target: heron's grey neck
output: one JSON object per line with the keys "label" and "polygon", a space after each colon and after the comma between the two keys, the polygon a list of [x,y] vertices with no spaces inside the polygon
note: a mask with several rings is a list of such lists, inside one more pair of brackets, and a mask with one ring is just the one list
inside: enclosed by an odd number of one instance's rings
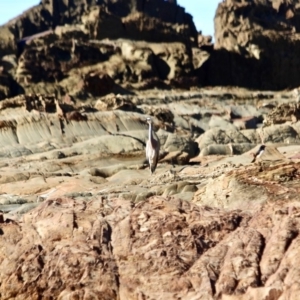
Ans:
{"label": "heron's grey neck", "polygon": [[149,139],[151,143],[152,145],[154,140],[153,136],[153,132],[152,123],[149,123]]}

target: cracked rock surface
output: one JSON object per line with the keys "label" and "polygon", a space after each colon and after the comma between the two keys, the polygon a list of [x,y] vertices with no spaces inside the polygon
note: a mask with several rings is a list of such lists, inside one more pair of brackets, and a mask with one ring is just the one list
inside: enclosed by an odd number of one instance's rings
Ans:
{"label": "cracked rock surface", "polygon": [[[297,283],[298,267],[296,261],[298,254],[300,161],[297,129],[299,124],[289,119],[281,124],[266,124],[253,129],[233,129],[231,119],[251,113],[263,121],[268,116],[272,117],[272,108],[250,105],[256,93],[233,90],[230,98],[221,90],[203,90],[191,92],[158,93],[152,90],[115,103],[127,104],[103,111],[76,103],[59,101],[53,96],[26,95],[4,100],[0,109],[1,125],[0,132],[2,145],[0,160],[0,239],[1,299],[38,299],[42,297],[60,299],[268,299],[294,298],[300,292]],[[153,118],[155,130],[161,141],[161,157],[155,172],[151,177],[144,155],[147,128],[145,120],[150,114]],[[273,93],[263,103],[288,101],[280,94]],[[294,129],[284,133],[294,144],[287,143],[276,126],[288,126]],[[197,121],[204,131],[202,135],[192,130],[187,121]],[[228,127],[219,127],[219,121],[210,122],[212,117],[217,115],[228,122]],[[262,155],[256,155],[262,141],[267,140]],[[275,107],[276,115],[280,114],[280,105]],[[208,147],[213,153],[202,151]],[[227,147],[225,152],[217,147]]]}
{"label": "cracked rock surface", "polygon": [[271,294],[277,295],[274,299],[296,296],[300,288],[295,284],[299,267],[294,263],[299,251],[299,213],[300,207],[298,201],[266,203],[246,212],[240,209],[230,210],[201,206],[171,197],[154,196],[136,204],[122,198],[112,198],[108,200],[98,196],[89,201],[79,200],[63,197],[47,201],[27,214],[18,222],[7,219],[0,222],[1,235],[0,266],[6,272],[1,272],[1,285],[0,290],[2,299],[20,298],[25,299],[34,299],[51,296],[57,299],[67,299],[75,297],[79,299],[191,299],[204,297],[208,299],[248,299],[252,297],[265,300]]}

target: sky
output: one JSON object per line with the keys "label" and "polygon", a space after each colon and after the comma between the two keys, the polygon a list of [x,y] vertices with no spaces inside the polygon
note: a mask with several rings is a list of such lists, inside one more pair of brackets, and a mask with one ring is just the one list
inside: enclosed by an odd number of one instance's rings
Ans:
{"label": "sky", "polygon": [[[177,0],[177,2],[180,6],[184,7],[186,12],[191,14],[193,17],[193,19],[197,29],[202,31],[202,34],[206,35],[210,35],[213,36],[214,34],[214,17],[216,9],[218,5],[221,1],[219,0]],[[0,0],[0,1],[4,1],[5,0]]]}
{"label": "sky", "polygon": [[[177,0],[177,3],[181,6],[185,7],[186,12],[190,13],[193,16],[194,22],[198,30],[201,30],[204,35],[212,35],[213,37],[214,31],[213,19],[214,17],[215,11],[220,0]],[[0,25],[1,25],[20,14],[24,11],[33,6],[38,4],[41,0],[0,0]]]}

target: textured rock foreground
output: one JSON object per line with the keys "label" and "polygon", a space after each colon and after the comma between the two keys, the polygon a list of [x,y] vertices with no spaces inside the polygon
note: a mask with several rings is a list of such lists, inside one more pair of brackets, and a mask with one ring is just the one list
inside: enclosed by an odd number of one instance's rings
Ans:
{"label": "textured rock foreground", "polygon": [[296,284],[300,268],[295,262],[299,252],[299,202],[271,201],[250,211],[235,210],[229,211],[197,205],[173,198],[155,197],[136,204],[121,198],[112,198],[108,201],[99,196],[87,202],[65,198],[50,199],[29,213],[25,214],[20,222],[1,219],[1,248],[0,252],[1,278],[1,299],[54,299],[210,299],[296,299],[300,286]]}
{"label": "textured rock foreground", "polygon": [[[0,299],[202,299],[295,299],[299,288],[297,284],[299,270],[296,261],[298,250],[300,179],[299,142],[297,115],[297,105],[291,102],[291,93],[276,93],[236,92],[229,96],[222,91],[203,90],[188,94],[174,93],[155,95],[148,91],[147,96],[100,98],[97,103],[98,109],[58,102],[54,97],[20,96],[2,101],[0,112],[3,127],[0,131],[1,138],[6,140],[0,160],[0,208],[3,212],[0,222]],[[144,161],[144,143],[147,132],[143,119],[152,114],[157,125],[162,147],[162,155],[155,174],[151,177]],[[263,140],[267,141],[264,153],[252,164],[253,155]],[[235,124],[250,119],[258,118],[252,128],[240,129]],[[195,143],[202,149],[198,156],[195,152]],[[258,105],[246,105],[254,99]]]}

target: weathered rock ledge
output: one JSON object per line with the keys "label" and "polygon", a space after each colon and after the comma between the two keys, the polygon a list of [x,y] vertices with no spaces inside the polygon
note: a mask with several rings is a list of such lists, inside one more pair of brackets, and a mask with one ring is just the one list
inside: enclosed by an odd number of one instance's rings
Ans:
{"label": "weathered rock ledge", "polygon": [[[248,179],[248,185],[260,185],[268,195],[268,199],[263,203],[257,204],[248,210],[242,209],[225,210],[191,203],[174,197],[163,197],[155,196],[136,204],[122,198],[106,198],[90,192],[90,200],[73,199],[69,197],[51,198],[35,209],[24,215],[20,221],[16,222],[7,218],[0,223],[1,235],[0,265],[3,270],[0,290],[2,299],[20,298],[25,299],[36,299],[42,296],[60,299],[76,298],[81,299],[172,299],[176,298],[187,299],[201,298],[210,299],[268,299],[272,294],[272,299],[293,298],[299,293],[299,287],[296,283],[298,268],[294,261],[299,253],[299,201],[297,200],[299,180],[299,163],[293,166],[293,176],[288,183],[274,178],[267,178],[260,171],[252,172]],[[240,208],[244,207],[250,200],[240,193]],[[242,173],[246,175],[249,171],[237,170],[226,173],[240,177]],[[286,174],[292,174],[285,168],[277,166],[270,168]],[[276,189],[280,181],[282,186]]]}

